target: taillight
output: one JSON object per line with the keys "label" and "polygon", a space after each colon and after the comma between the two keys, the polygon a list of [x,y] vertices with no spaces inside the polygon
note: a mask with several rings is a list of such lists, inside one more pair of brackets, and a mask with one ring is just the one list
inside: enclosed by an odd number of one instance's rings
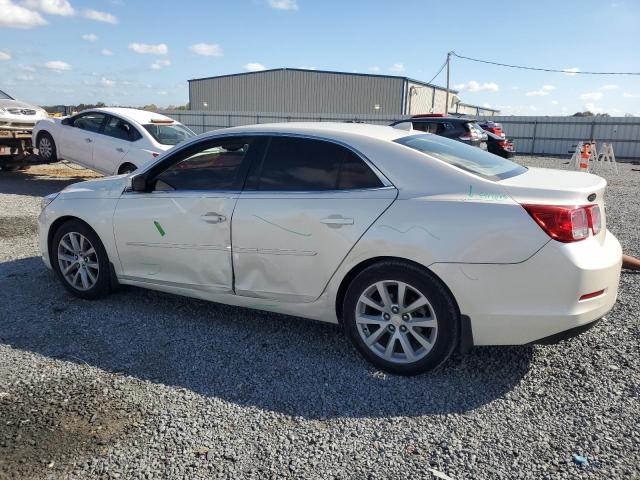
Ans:
{"label": "taillight", "polygon": [[601,214],[600,209],[598,205],[593,205],[588,208],[589,214],[591,227],[594,235],[596,235],[601,231],[602,225]]}
{"label": "taillight", "polygon": [[472,137],[470,133],[465,133],[459,137],[460,140],[467,141],[471,141],[472,139]]}
{"label": "taillight", "polygon": [[498,142],[498,145],[504,148],[509,148],[509,142],[505,140],[502,140]]}
{"label": "taillight", "polygon": [[529,205],[522,205],[530,215],[547,234],[552,238],[558,241],[566,243],[578,241],[586,239],[589,235],[589,227],[595,230],[591,224],[591,216],[587,213],[594,206],[579,206],[575,207],[565,206],[537,205]]}

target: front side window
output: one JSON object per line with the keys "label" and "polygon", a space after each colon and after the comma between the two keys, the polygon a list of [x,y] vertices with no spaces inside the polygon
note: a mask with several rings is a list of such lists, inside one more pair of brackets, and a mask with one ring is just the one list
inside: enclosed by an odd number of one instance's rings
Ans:
{"label": "front side window", "polygon": [[258,186],[258,190],[272,191],[311,191],[377,188],[382,187],[382,182],[365,162],[351,151],[339,145],[329,142],[319,140],[287,137],[273,137],[264,161]]}
{"label": "front side window", "polygon": [[98,132],[100,129],[105,119],[105,114],[99,113],[87,113],[75,118],[73,121],[72,125],[77,128],[88,131],[93,132]]}
{"label": "front side window", "polygon": [[165,170],[155,177],[154,190],[229,190],[238,189],[238,185],[241,179],[242,171],[241,167],[249,149],[249,143],[241,140],[228,140],[215,143],[208,142],[202,149],[189,149],[185,157]]}
{"label": "front side window", "polygon": [[442,137],[421,134],[408,136],[393,141],[397,143],[432,156],[440,160],[489,180],[500,180],[519,175],[528,170],[524,167],[478,148]]}
{"label": "front side window", "polygon": [[176,123],[165,124],[155,123],[142,125],[157,142],[163,145],[176,145],[196,135],[195,133],[183,125]]}
{"label": "front side window", "polygon": [[121,119],[114,117],[110,117],[102,133],[105,135],[119,139],[129,141],[134,141],[141,138],[140,133],[129,123]]}

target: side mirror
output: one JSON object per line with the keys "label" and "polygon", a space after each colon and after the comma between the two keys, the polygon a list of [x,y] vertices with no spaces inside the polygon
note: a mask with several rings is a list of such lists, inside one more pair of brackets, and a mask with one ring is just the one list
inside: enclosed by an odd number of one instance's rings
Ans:
{"label": "side mirror", "polygon": [[146,178],[144,175],[140,174],[140,175],[133,176],[130,180],[131,184],[131,190],[135,192],[143,192],[147,190],[147,183]]}
{"label": "side mirror", "polygon": [[64,118],[66,119],[61,120],[61,124],[65,125],[69,125],[70,123],[70,119],[68,118]]}

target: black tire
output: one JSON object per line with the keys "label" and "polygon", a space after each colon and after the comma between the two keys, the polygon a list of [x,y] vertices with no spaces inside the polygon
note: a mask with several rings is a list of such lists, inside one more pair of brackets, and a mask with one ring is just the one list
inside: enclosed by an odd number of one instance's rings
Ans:
{"label": "black tire", "polygon": [[122,165],[121,165],[118,171],[118,174],[129,174],[137,170],[136,166],[130,163],[126,163]]}
{"label": "black tire", "polygon": [[[57,149],[54,141],[52,137],[48,132],[44,131],[39,134],[36,147],[38,148],[38,153],[41,158],[47,163],[53,163],[58,161],[57,153]],[[48,145],[50,145],[50,149],[44,148],[45,146],[43,142],[48,142]]]}
{"label": "black tire", "polygon": [[[398,375],[416,375],[430,371],[438,367],[450,357],[459,341],[460,315],[457,305],[451,294],[439,279],[425,269],[407,262],[389,260],[380,262],[368,267],[356,276],[348,287],[343,302],[342,324],[346,335],[365,359],[381,370]],[[375,284],[384,281],[396,281],[408,284],[427,299],[437,320],[437,328],[433,345],[425,356],[413,362],[400,363],[384,359],[367,346],[359,331],[356,321],[356,309],[361,295]],[[402,325],[397,329],[404,328],[407,332],[407,326]],[[382,336],[392,334],[383,332]],[[400,342],[396,342],[395,350]],[[408,331],[406,338],[411,336]]]}
{"label": "black tire", "polygon": [[23,169],[19,166],[13,165],[11,166],[0,166],[0,170],[7,172],[13,172]]}
{"label": "black tire", "polygon": [[[83,222],[76,220],[69,220],[61,225],[56,231],[53,236],[50,251],[50,256],[51,264],[56,275],[66,289],[76,296],[85,299],[97,299],[109,293],[110,289],[110,263],[106,252],[102,243],[96,233]],[[84,290],[77,288],[70,284],[62,273],[59,258],[59,246],[62,239],[69,233],[78,233],[86,238],[94,249],[97,258],[98,270],[95,282],[89,289]]]}

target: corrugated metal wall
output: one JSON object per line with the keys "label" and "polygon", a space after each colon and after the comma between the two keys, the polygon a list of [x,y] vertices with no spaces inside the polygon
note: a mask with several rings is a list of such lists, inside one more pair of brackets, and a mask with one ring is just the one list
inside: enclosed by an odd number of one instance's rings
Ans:
{"label": "corrugated metal wall", "polygon": [[513,139],[518,152],[543,155],[567,155],[569,150],[573,150],[573,145],[580,141],[594,140],[613,144],[615,154],[617,158],[640,158],[640,118],[628,117],[555,117],[533,116],[495,116],[483,117],[502,123],[508,138]]}
{"label": "corrugated metal wall", "polygon": [[[422,85],[409,81],[407,87],[407,107],[406,112],[411,115],[430,113],[438,113],[443,112],[446,101],[446,91],[444,90]],[[451,94],[450,99],[456,96]]]}
{"label": "corrugated metal wall", "polygon": [[394,121],[409,117],[400,115],[394,116],[385,116],[378,114],[362,114],[358,115],[350,114],[297,113],[297,114],[277,112],[247,112],[225,111],[220,112],[183,110],[165,111],[160,112],[186,125],[197,133],[203,133],[207,131],[230,127],[262,123],[276,123],[302,121],[307,122],[311,121],[332,122],[357,122],[384,125],[388,125]]}
{"label": "corrugated metal wall", "polygon": [[249,112],[345,113],[358,114],[401,115],[404,99],[403,94],[404,78],[369,75],[358,75],[283,69],[189,81],[191,107],[198,110]]}

